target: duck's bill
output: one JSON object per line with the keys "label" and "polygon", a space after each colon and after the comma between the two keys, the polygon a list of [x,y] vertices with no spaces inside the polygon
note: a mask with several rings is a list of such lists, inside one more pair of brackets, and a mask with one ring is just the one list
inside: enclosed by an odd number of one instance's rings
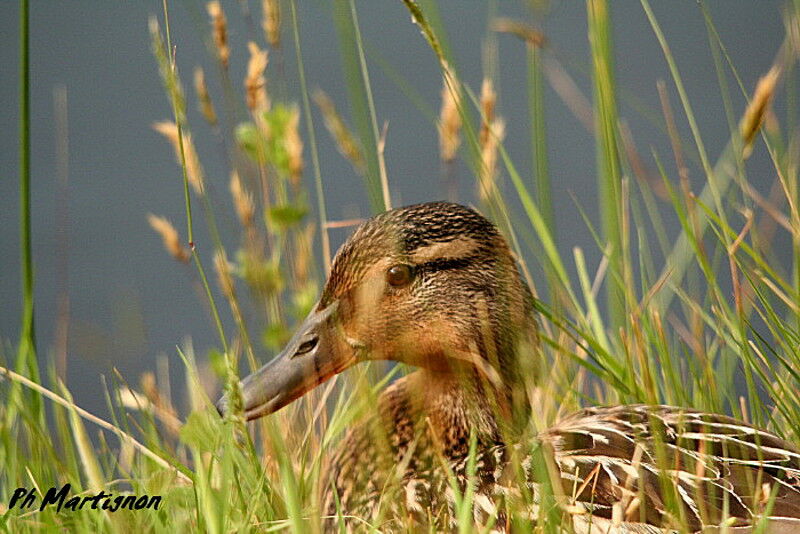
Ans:
{"label": "duck's bill", "polygon": [[[354,350],[347,350],[346,343],[340,342],[341,334],[334,324],[333,316],[337,306],[333,304],[320,311],[315,307],[283,350],[271,361],[241,381],[244,414],[247,420],[253,420],[275,412],[353,364],[355,360]],[[229,410],[229,401],[226,394],[217,402],[217,408],[221,415]]]}

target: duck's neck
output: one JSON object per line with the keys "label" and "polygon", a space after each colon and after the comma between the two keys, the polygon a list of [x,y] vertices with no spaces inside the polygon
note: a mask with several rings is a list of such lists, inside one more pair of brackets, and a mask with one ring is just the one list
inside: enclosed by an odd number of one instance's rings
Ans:
{"label": "duck's neck", "polygon": [[482,442],[495,441],[500,437],[500,421],[488,398],[474,388],[466,385],[462,379],[456,377],[451,373],[444,373],[423,369],[413,373],[407,377],[409,394],[418,401],[414,403],[419,417],[438,437],[444,447],[449,450],[448,442],[455,442],[467,445],[470,439],[470,434],[474,432],[477,439]]}
{"label": "duck's neck", "polygon": [[475,369],[454,373],[420,369],[407,377],[410,395],[418,400],[415,404],[420,413],[444,444],[453,440],[468,444],[472,433],[480,443],[505,441],[514,438],[523,430],[529,418],[530,406],[520,375],[504,375],[502,384],[492,383],[484,374]]}
{"label": "duck's neck", "polygon": [[468,345],[479,348],[480,356],[475,365],[468,363],[458,362],[446,370],[420,369],[407,377],[407,391],[418,415],[430,422],[430,427],[443,435],[443,441],[456,437],[468,443],[472,432],[480,442],[513,440],[526,430],[531,410],[528,388],[534,385],[540,372],[537,366],[544,360],[536,353],[539,346],[538,331],[533,309],[533,299],[523,282],[525,300],[520,304],[521,309],[515,320],[495,321],[490,324],[491,335],[476,339]]}

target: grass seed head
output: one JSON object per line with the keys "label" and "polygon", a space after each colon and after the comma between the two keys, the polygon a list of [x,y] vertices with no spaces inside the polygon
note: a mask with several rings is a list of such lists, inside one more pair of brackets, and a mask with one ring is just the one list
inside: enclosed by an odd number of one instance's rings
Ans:
{"label": "grass seed head", "polygon": [[174,106],[175,113],[182,125],[185,124],[186,116],[186,109],[184,91],[179,77],[177,68],[174,62],[174,54],[167,50],[167,45],[162,34],[158,21],[154,16],[149,19],[149,28],[151,40],[151,48],[156,59],[159,69],[159,73],[168,96]]}
{"label": "grass seed head", "polygon": [[309,222],[302,231],[297,233],[296,248],[296,252],[293,264],[294,277],[300,287],[307,282],[309,278],[309,269],[313,262],[313,238],[317,227],[313,224]]}
{"label": "grass seed head", "polygon": [[523,22],[508,18],[501,18],[494,19],[492,26],[492,30],[496,32],[511,34],[521,39],[531,45],[540,48],[547,44],[547,40],[543,33]]}
{"label": "grass seed head", "polygon": [[176,123],[169,121],[161,121],[153,124],[153,129],[165,137],[173,147],[178,164],[181,165],[182,160],[181,151],[181,138],[183,146],[183,155],[185,159],[187,177],[190,184],[198,195],[203,195],[205,192],[204,179],[204,173],[196,150],[191,136],[187,131],[183,130],[180,135]]}
{"label": "grass seed head", "polygon": [[441,160],[447,163],[454,160],[461,142],[461,132],[462,122],[459,109],[460,103],[460,88],[455,74],[449,66],[445,64],[443,74],[442,103],[438,128]]}
{"label": "grass seed head", "polygon": [[151,214],[147,214],[148,222],[153,230],[161,236],[165,248],[170,255],[178,261],[185,263],[189,261],[190,255],[189,250],[181,244],[178,232],[167,218]]}
{"label": "grass seed head", "polygon": [[268,52],[259,48],[257,44],[249,41],[248,46],[250,56],[247,67],[247,73],[244,82],[246,93],[246,101],[248,109],[259,115],[270,108],[270,103],[266,88],[266,80],[264,73],[268,64]]}
{"label": "grass seed head", "polygon": [[300,178],[301,178],[304,166],[302,153],[303,151],[303,143],[299,131],[300,111],[296,106],[291,109],[291,115],[287,125],[284,141],[285,146],[288,156],[288,169],[292,183],[295,187],[299,186]]}
{"label": "grass seed head", "polygon": [[488,129],[485,142],[481,144],[481,165],[479,173],[479,195],[482,201],[486,201],[494,197],[498,194],[496,176],[497,178],[497,162],[498,148],[504,137],[505,133],[505,121],[501,118],[496,118],[492,122]]}
{"label": "grass seed head", "polygon": [[487,143],[490,132],[489,127],[494,121],[495,108],[497,96],[490,78],[484,78],[482,83],[481,96],[481,101],[482,121],[479,140],[482,147]]}
{"label": "grass seed head", "polygon": [[227,25],[227,21],[219,1],[214,0],[207,4],[207,11],[211,19],[212,25],[212,36],[217,51],[217,55],[223,67],[227,69],[229,65],[230,51],[228,40]]}
{"label": "grass seed head", "polygon": [[205,79],[203,68],[197,67],[194,72],[194,83],[195,89],[198,99],[199,109],[209,124],[215,126],[218,121],[215,110],[211,101]]}
{"label": "grass seed head", "polygon": [[326,128],[336,143],[339,151],[351,164],[358,173],[363,175],[365,168],[365,162],[361,148],[353,135],[338,112],[333,102],[325,92],[321,90],[316,90],[313,95],[313,99],[320,110],[323,116]]}
{"label": "grass seed head", "polygon": [[268,42],[273,48],[280,48],[281,11],[279,0],[262,0],[262,9],[263,15],[262,22],[262,26]]}
{"label": "grass seed head", "polygon": [[761,77],[757,85],[752,98],[744,114],[740,124],[740,133],[743,143],[743,157],[748,158],[752,151],[752,147],[754,140],[764,121],[765,116],[770,106],[780,74],[780,69],[776,67],[772,67],[768,73]]}
{"label": "grass seed head", "polygon": [[223,251],[217,251],[214,256],[214,265],[217,276],[218,284],[224,296],[229,300],[235,300],[235,288],[232,276],[231,275],[231,267]]}
{"label": "grass seed head", "polygon": [[230,190],[234,203],[235,210],[240,221],[246,229],[252,227],[255,211],[254,199],[251,193],[246,190],[242,183],[238,173],[234,170],[231,174],[230,185]]}

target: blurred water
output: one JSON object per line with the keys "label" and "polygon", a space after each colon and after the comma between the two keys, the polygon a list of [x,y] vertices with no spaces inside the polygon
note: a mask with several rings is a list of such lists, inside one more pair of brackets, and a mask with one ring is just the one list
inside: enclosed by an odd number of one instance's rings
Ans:
{"label": "blurred water", "polygon": [[[144,219],[149,212],[167,216],[182,229],[184,217],[182,187],[171,149],[149,126],[172,115],[149,48],[148,15],[160,15],[160,2],[36,2],[31,15],[33,235],[36,266],[36,318],[42,363],[52,356],[58,293],[67,289],[71,304],[68,383],[78,404],[103,414],[100,376],[115,367],[134,385],[142,371],[155,369],[156,354],[166,354],[174,377],[183,372],[174,346],[190,335],[200,355],[215,344],[215,334],[204,299],[195,291],[194,269],[179,266],[167,255]],[[441,77],[436,61],[400,2],[358,2],[359,16],[366,46],[379,123],[388,122],[387,168],[395,205],[444,198],[440,181],[436,130],[380,65],[386,64],[408,81],[434,112],[438,112]],[[20,314],[17,226],[17,5],[6,1],[0,7],[0,156],[0,340],[17,340]],[[651,145],[670,162],[669,140],[640,110],[659,113],[656,79],[671,80],[662,54],[638,1],[612,1],[618,82],[622,93],[621,109],[647,165],[652,168]],[[600,257],[569,196],[573,193],[597,222],[593,139],[549,88],[546,95],[549,153],[561,248],[568,258],[574,245],[584,247],[591,267]],[[718,155],[727,140],[727,126],[702,15],[696,2],[654,2],[654,8],[677,60],[710,156]],[[715,2],[710,6],[717,28],[748,89],[767,71],[783,37],[780,0]],[[299,2],[300,30],[310,87],[322,87],[345,112],[347,99],[334,24],[325,2]],[[525,177],[531,175],[523,45],[510,36],[498,36],[500,113],[507,118],[507,149]],[[477,90],[482,77],[482,51],[486,38],[487,3],[446,0],[438,4],[463,79]],[[547,17],[538,21],[559,60],[568,66],[583,92],[591,99],[585,7],[582,2],[554,1]],[[321,117],[315,115],[330,219],[367,215],[368,206],[363,187],[321,127]],[[184,82],[189,87],[193,66],[203,65],[218,101],[220,93],[213,62],[205,49],[206,15],[202,4],[175,2],[171,9],[172,36]],[[190,118],[217,207],[225,242],[231,252],[237,244],[227,188],[228,172],[211,135],[194,107],[194,92],[189,88]],[[68,88],[69,151],[68,243],[58,243],[53,88],[60,83]],[[236,2],[225,2],[233,50],[231,71],[234,81],[244,77],[248,31]],[[299,101],[297,74],[289,33],[284,32],[286,85],[271,85],[272,93]],[[750,177],[766,188],[775,175],[761,147],[749,162]],[[517,2],[494,2],[498,16],[526,17],[526,10]],[[462,201],[473,200],[472,178],[463,165],[457,169]],[[67,246],[68,287],[58,287],[58,251]],[[200,222],[197,241],[207,262],[211,246]],[[333,230],[332,241],[335,247],[346,237],[347,230]],[[742,101],[731,79],[736,109],[742,110]],[[681,132],[689,132],[679,113]],[[257,2],[250,2],[254,14],[260,10]],[[676,111],[679,102],[669,84]],[[699,171],[691,175],[698,185]]]}

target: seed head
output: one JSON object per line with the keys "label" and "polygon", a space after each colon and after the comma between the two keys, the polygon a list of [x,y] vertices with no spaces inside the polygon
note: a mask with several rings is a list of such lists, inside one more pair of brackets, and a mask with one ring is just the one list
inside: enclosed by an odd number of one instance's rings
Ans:
{"label": "seed head", "polygon": [[488,129],[485,143],[481,145],[481,165],[479,175],[479,195],[481,200],[485,201],[495,196],[497,192],[497,160],[498,148],[504,137],[505,133],[505,121],[501,118],[495,118]]}
{"label": "seed head", "polygon": [[339,151],[351,164],[359,174],[363,174],[365,169],[365,161],[360,147],[339,113],[338,112],[333,102],[326,93],[321,90],[316,90],[313,96],[314,101],[320,110],[323,116],[326,128],[336,143]]}
{"label": "seed head", "polygon": [[297,186],[302,175],[304,166],[302,154],[303,148],[303,143],[299,133],[299,124],[300,114],[299,110],[296,106],[291,109],[291,116],[287,124],[284,142],[288,157],[288,166],[290,175],[293,185]]}
{"label": "seed head", "polygon": [[754,92],[753,97],[746,109],[740,124],[740,133],[743,143],[743,155],[745,159],[751,154],[753,142],[764,121],[764,118],[770,106],[780,74],[780,69],[774,65],[759,81]]}
{"label": "seed head", "polygon": [[218,251],[214,256],[214,265],[217,277],[219,287],[225,297],[230,300],[235,299],[235,288],[231,273],[231,267],[223,251]]}
{"label": "seed head", "polygon": [[194,72],[194,84],[198,99],[199,109],[209,124],[213,126],[217,125],[217,117],[212,103],[210,97],[206,83],[203,68],[197,67]]}
{"label": "seed head", "polygon": [[204,173],[191,136],[188,131],[183,130],[180,135],[176,123],[169,121],[161,121],[153,124],[152,128],[165,137],[173,147],[178,164],[182,165],[181,144],[181,138],[183,146],[183,155],[185,159],[187,177],[189,182],[198,195],[203,195],[205,191],[204,184]]}
{"label": "seed head", "polygon": [[247,191],[242,184],[238,173],[234,170],[231,174],[230,185],[230,190],[234,203],[235,210],[240,221],[245,228],[251,228],[255,212],[254,202],[252,194]]}
{"label": "seed head", "polygon": [[181,244],[178,232],[168,219],[151,214],[147,214],[148,222],[153,230],[161,236],[165,249],[177,260],[184,263],[188,262],[190,255],[188,249]]}
{"label": "seed head", "polygon": [[211,19],[212,25],[212,32],[213,40],[217,50],[218,57],[224,69],[228,68],[230,56],[230,50],[228,42],[227,25],[227,21],[219,1],[215,0],[207,3],[207,11]]}
{"label": "seed head", "polygon": [[479,142],[482,147],[486,144],[490,133],[489,128],[494,120],[495,108],[497,95],[493,88],[493,84],[490,78],[484,78],[481,91],[481,101],[482,119]]}
{"label": "seed head", "polygon": [[461,142],[461,132],[462,122],[459,109],[460,101],[460,89],[456,76],[446,64],[443,73],[443,85],[441,95],[442,103],[438,128],[441,160],[448,163],[454,160]]}
{"label": "seed head", "polygon": [[262,0],[262,7],[263,15],[262,26],[269,44],[274,48],[280,48],[280,42],[281,16],[280,4],[280,0]]}
{"label": "seed head", "polygon": [[268,63],[268,52],[259,48],[257,44],[249,41],[248,46],[250,56],[247,67],[247,73],[244,82],[246,90],[246,102],[249,109],[253,112],[259,115],[265,111],[269,110],[270,104],[266,89],[266,80],[264,73]]}

